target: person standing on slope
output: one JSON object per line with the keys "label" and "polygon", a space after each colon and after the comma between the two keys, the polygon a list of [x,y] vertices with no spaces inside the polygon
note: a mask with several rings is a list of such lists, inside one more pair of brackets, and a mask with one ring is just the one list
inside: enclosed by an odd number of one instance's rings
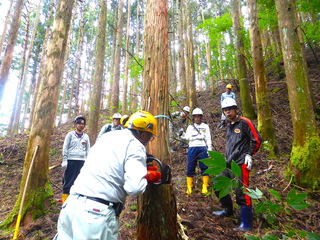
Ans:
{"label": "person standing on slope", "polygon": [[63,179],[62,202],[66,202],[65,201],[69,195],[70,189],[84,164],[86,158],[89,152],[90,148],[90,142],[89,137],[84,131],[86,124],[86,118],[82,116],[79,116],[74,119],[75,130],[68,133],[65,138],[63,148],[63,152],[62,168],[65,168]]}
{"label": "person standing on slope", "polygon": [[193,184],[193,179],[195,175],[195,170],[198,162],[200,168],[203,182],[202,189],[202,194],[207,194],[208,192],[209,179],[209,175],[204,173],[208,167],[202,162],[197,161],[203,159],[208,158],[208,151],[212,151],[212,144],[210,130],[208,125],[202,122],[203,115],[203,111],[199,108],[195,108],[192,113],[193,124],[189,125],[184,138],[189,141],[189,145],[187,155],[187,170],[186,174],[187,178],[187,189],[186,193],[189,195],[192,194]]}
{"label": "person standing on slope", "polygon": [[[249,231],[252,227],[252,205],[251,198],[243,192],[243,188],[248,188],[249,184],[249,176],[252,164],[252,157],[259,149],[262,142],[261,136],[249,119],[239,116],[237,112],[237,106],[236,101],[232,98],[226,98],[222,103],[222,108],[223,112],[229,121],[226,131],[226,157],[227,167],[230,168],[232,160],[238,164],[242,171],[240,178],[239,185],[235,190],[237,204],[240,206],[240,217],[241,221],[240,226],[233,229],[236,231]],[[220,203],[224,209],[221,211],[214,211],[213,214],[219,216],[229,216],[233,215],[233,206],[231,196],[228,194],[220,199]],[[232,179],[234,176],[228,168],[221,175]],[[219,197],[219,191],[214,193]]]}

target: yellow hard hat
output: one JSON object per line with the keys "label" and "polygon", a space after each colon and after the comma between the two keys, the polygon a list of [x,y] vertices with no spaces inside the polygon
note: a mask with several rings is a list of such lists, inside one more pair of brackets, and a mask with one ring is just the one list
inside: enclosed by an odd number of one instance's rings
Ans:
{"label": "yellow hard hat", "polygon": [[157,124],[156,120],[153,115],[148,112],[144,111],[138,111],[130,116],[128,120],[125,124],[124,126],[128,128],[129,129],[135,129],[141,131],[146,131],[151,133],[156,136],[157,134]]}
{"label": "yellow hard hat", "polygon": [[120,120],[120,124],[122,125],[126,125],[125,124],[129,118],[129,116],[125,114],[125,115],[122,116]]}
{"label": "yellow hard hat", "polygon": [[230,84],[229,84],[225,87],[231,89],[233,86]]}

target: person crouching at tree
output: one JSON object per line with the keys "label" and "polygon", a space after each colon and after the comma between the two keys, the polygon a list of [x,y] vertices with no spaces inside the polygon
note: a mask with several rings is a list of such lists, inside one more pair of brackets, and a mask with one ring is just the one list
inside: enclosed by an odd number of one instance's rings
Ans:
{"label": "person crouching at tree", "polygon": [[187,155],[187,170],[186,174],[187,178],[187,189],[186,193],[189,195],[192,194],[193,184],[193,179],[195,175],[195,170],[198,162],[200,168],[203,182],[202,189],[202,194],[207,194],[208,192],[209,178],[208,174],[204,174],[205,170],[208,168],[203,162],[197,161],[203,159],[208,158],[208,151],[212,151],[212,146],[210,130],[208,125],[202,122],[203,115],[203,111],[199,108],[195,108],[192,113],[193,124],[189,125],[184,138],[189,141],[189,145]]}
{"label": "person crouching at tree", "polygon": [[72,131],[68,132],[65,138],[63,148],[63,153],[62,168],[65,168],[63,179],[62,202],[65,202],[69,195],[70,189],[84,164],[86,158],[89,152],[90,148],[90,142],[89,137],[84,131],[86,124],[86,118],[82,116],[77,116],[74,121],[74,124],[76,129]]}
{"label": "person crouching at tree", "polygon": [[[247,188],[249,185],[249,175],[252,164],[252,156],[259,150],[262,140],[259,133],[249,119],[242,117],[237,114],[237,106],[236,101],[232,98],[226,98],[221,105],[223,112],[229,121],[226,131],[226,159],[227,165],[229,168],[233,159],[239,166],[241,170],[239,185],[235,190],[237,204],[240,206],[240,216],[241,222],[239,227],[232,229],[235,231],[249,231],[252,227],[252,205],[251,198],[247,195],[243,193],[243,187]],[[220,203],[224,209],[221,211],[214,211],[213,214],[220,216],[229,216],[233,215],[233,206],[231,196],[228,194],[220,199]],[[221,175],[232,179],[234,176],[227,168]],[[219,197],[219,190],[214,193]]]}

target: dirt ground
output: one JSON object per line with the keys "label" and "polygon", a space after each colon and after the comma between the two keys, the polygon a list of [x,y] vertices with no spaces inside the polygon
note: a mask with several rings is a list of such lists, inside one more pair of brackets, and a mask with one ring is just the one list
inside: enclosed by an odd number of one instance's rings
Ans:
{"label": "dirt ground", "polygon": [[[308,209],[301,211],[292,210],[291,216],[279,216],[279,220],[271,226],[258,214],[254,214],[253,230],[248,235],[262,236],[268,234],[273,234],[281,239],[283,234],[287,234],[284,229],[284,225],[290,226],[303,231],[320,233],[320,191],[314,192],[309,192],[296,186],[285,179],[284,172],[290,162],[289,157],[293,135],[286,83],[281,79],[274,78],[268,86],[270,90],[270,105],[272,112],[277,141],[280,154],[278,159],[268,159],[266,150],[261,150],[254,158],[254,164],[250,176],[251,188],[258,188],[265,194],[269,188],[279,191],[283,195],[294,187],[309,193],[308,202],[312,204]],[[205,197],[201,193],[201,177],[199,173],[195,180],[195,188],[193,193],[190,197],[185,193],[186,187],[185,179],[186,163],[186,149],[178,149],[171,155],[173,176],[172,181],[174,189],[179,217],[185,233],[189,240],[220,239],[245,239],[243,233],[237,233],[231,230],[239,224],[239,209],[235,203],[235,217],[222,218],[212,215],[212,211],[221,209],[218,200],[213,193]],[[0,200],[0,222],[4,221],[12,209],[18,195],[28,136],[26,133],[0,139],[0,185],[1,189]],[[47,214],[30,225],[20,227],[20,239],[52,239],[56,232],[56,226],[61,204],[55,201],[61,197],[62,177],[63,171],[60,166],[61,160],[61,152],[64,138],[67,132],[73,128],[72,123],[66,123],[54,129],[52,136],[50,159],[50,164],[53,168],[49,171],[54,195],[52,198],[53,202],[48,209]],[[224,89],[224,83],[215,89],[215,95],[208,92],[199,92],[197,96],[199,105],[205,112],[204,119],[210,127],[213,141],[213,150],[224,153],[225,137],[225,129],[216,130],[221,115],[219,103],[219,98]],[[129,197],[120,218],[121,223],[119,240],[130,240],[135,239],[136,225],[135,219],[137,215],[136,209],[137,201],[135,197]],[[316,103],[320,103],[320,76],[319,65],[311,60],[309,64],[311,77]],[[5,232],[0,230],[0,240],[12,239],[14,232]],[[256,174],[259,170],[268,168],[271,164],[275,166],[271,170],[261,175]],[[238,99],[240,99],[239,92],[236,85],[234,89]]]}

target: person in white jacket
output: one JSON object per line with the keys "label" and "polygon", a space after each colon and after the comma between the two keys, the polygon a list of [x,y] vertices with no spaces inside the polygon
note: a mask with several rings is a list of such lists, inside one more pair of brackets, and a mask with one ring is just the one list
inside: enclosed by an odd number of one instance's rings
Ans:
{"label": "person in white jacket", "polygon": [[119,131],[112,131],[107,134],[103,134],[92,148],[79,175],[70,191],[70,195],[62,207],[58,222],[58,233],[53,240],[89,239],[110,240],[114,240],[118,239],[119,224],[118,220],[127,195],[139,195],[143,193],[147,185],[147,167],[146,160],[147,156],[145,147],[156,135],[157,125],[156,120],[152,114],[144,111],[139,111],[131,115],[129,119],[125,125],[126,129]]}
{"label": "person in white jacket", "polygon": [[76,129],[67,133],[64,142],[62,155],[63,157],[61,166],[65,169],[63,177],[62,202],[66,202],[65,201],[69,195],[70,189],[84,164],[86,158],[89,152],[90,148],[90,142],[89,137],[84,131],[86,124],[86,118],[82,116],[77,116],[74,121],[74,124]]}
{"label": "person in white jacket", "polygon": [[210,130],[208,125],[202,122],[203,115],[203,111],[199,108],[195,108],[192,113],[193,124],[189,125],[185,135],[185,139],[189,141],[189,146],[187,156],[187,170],[186,174],[187,178],[187,189],[186,193],[191,195],[193,186],[193,178],[195,175],[195,170],[198,163],[200,168],[203,182],[202,189],[202,194],[207,194],[208,192],[209,178],[208,174],[203,174],[208,167],[203,163],[197,160],[205,159],[203,158],[208,158],[208,151],[212,151],[212,144]]}

